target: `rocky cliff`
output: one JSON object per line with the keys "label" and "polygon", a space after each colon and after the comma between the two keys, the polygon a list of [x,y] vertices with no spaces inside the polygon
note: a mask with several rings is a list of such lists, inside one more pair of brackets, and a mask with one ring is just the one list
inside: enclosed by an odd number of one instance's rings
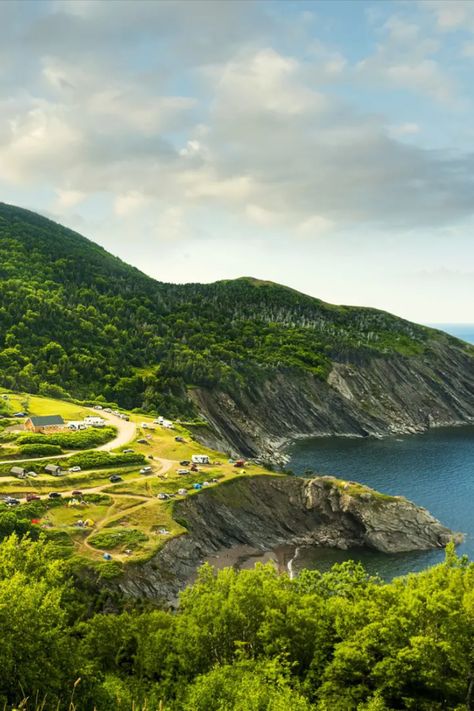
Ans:
{"label": "rocky cliff", "polygon": [[187,527],[188,533],[170,541],[149,562],[127,566],[124,573],[114,584],[126,595],[172,602],[206,557],[217,551],[242,544],[260,550],[269,550],[281,544],[329,546],[338,548],[367,547],[387,553],[393,553],[443,547],[453,538],[458,542],[462,538],[443,526],[425,510],[402,498],[383,495],[361,485],[328,477],[310,479],[275,476],[243,477],[190,497],[175,504],[175,518]]}
{"label": "rocky cliff", "polygon": [[388,434],[421,432],[431,427],[474,423],[474,360],[469,349],[459,348],[452,340],[433,341],[426,353],[418,356],[378,355],[357,360],[349,357],[335,362],[326,382],[303,373],[283,372],[232,395],[218,390],[194,389],[192,393],[195,403],[210,423],[212,431],[195,431],[195,436],[206,444],[250,456],[275,457],[275,453],[289,440],[304,436],[333,435],[366,436],[383,436]]}

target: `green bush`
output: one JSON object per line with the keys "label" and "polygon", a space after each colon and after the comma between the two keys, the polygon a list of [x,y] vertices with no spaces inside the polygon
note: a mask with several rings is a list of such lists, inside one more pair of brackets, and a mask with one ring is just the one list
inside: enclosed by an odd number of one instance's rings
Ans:
{"label": "green bush", "polygon": [[40,456],[57,455],[62,453],[62,449],[59,445],[47,444],[39,444],[26,444],[22,445],[19,449],[21,455],[27,457]]}
{"label": "green bush", "polygon": [[79,449],[77,450],[92,448],[111,440],[116,434],[116,428],[112,427],[107,427],[103,428],[91,428],[74,432],[60,432],[46,435],[34,433],[19,436],[16,443],[20,445],[33,444],[49,444],[58,445],[65,449]]}
{"label": "green bush", "polygon": [[91,469],[104,467],[123,466],[137,464],[141,464],[146,461],[144,455],[135,453],[131,453],[111,454],[107,452],[97,451],[78,453],[68,459],[68,466],[79,466],[83,469]]}
{"label": "green bush", "polygon": [[24,512],[20,511],[0,511],[0,541],[14,533],[20,538],[28,534],[32,540],[38,538],[39,532],[38,527],[33,524],[24,516]]}

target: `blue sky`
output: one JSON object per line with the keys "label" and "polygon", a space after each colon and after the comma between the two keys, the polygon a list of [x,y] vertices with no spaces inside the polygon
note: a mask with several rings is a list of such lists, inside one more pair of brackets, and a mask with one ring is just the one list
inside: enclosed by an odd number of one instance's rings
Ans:
{"label": "blue sky", "polygon": [[209,281],[247,275],[278,281],[332,302],[372,305],[421,322],[474,322],[474,126],[473,122],[474,4],[471,0],[325,1],[143,1],[24,1],[0,3],[0,199],[39,211],[85,234],[128,262],[163,281]]}

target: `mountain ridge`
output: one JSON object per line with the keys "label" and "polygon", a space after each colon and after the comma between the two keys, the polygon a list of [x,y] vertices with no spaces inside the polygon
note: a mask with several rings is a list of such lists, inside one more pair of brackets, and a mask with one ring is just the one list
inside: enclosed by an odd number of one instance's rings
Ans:
{"label": "mountain ridge", "polygon": [[470,422],[474,416],[474,348],[450,335],[373,308],[333,305],[278,284],[250,277],[204,284],[171,284],[154,280],[81,235],[31,211],[0,203],[0,384],[8,388],[81,399],[114,401],[127,408],[137,408],[189,418],[205,415],[211,428],[199,430],[198,437],[245,454],[268,454],[284,439],[306,434],[386,434],[393,431],[417,431],[436,424]]}

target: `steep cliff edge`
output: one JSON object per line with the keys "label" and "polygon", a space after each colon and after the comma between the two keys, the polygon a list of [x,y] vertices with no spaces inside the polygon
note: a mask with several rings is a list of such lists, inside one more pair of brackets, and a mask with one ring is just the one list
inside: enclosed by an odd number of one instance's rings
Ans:
{"label": "steep cliff edge", "polygon": [[146,563],[129,565],[114,585],[127,595],[171,602],[190,579],[206,557],[222,549],[244,544],[260,550],[267,550],[282,544],[329,546],[343,549],[362,546],[389,553],[444,547],[453,538],[458,543],[462,536],[453,533],[436,520],[429,512],[402,498],[386,496],[358,484],[325,477],[311,479],[271,476],[238,479],[178,502],[175,506],[174,515],[188,530],[188,534],[173,539]]}
{"label": "steep cliff edge", "polygon": [[241,453],[246,456],[275,457],[275,451],[289,440],[303,436],[333,435],[370,436],[420,432],[432,427],[474,423],[474,360],[471,352],[446,339],[446,342],[434,341],[423,355],[405,357],[401,355],[372,355],[358,361],[349,357],[334,363],[326,382],[307,374],[284,371],[233,394],[217,390],[194,389],[191,394],[197,406],[210,422],[213,433],[196,430],[195,436],[208,444]]}

